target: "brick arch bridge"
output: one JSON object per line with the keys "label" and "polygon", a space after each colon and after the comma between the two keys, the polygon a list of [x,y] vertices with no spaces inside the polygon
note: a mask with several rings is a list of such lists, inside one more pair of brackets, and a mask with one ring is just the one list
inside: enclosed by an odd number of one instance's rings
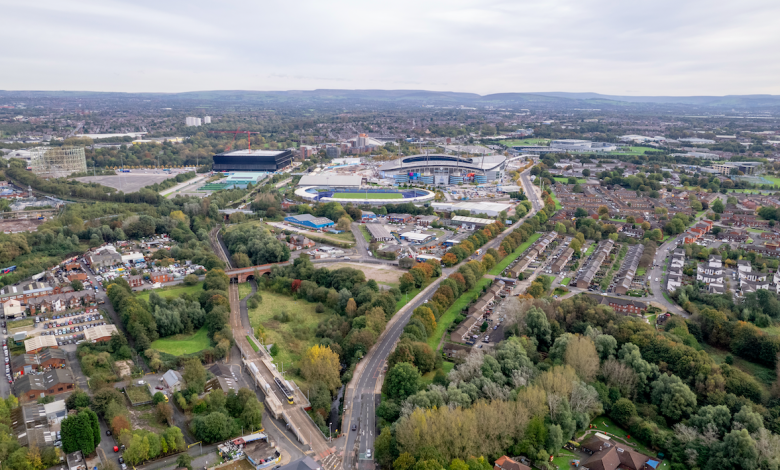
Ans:
{"label": "brick arch bridge", "polygon": [[290,264],[290,260],[285,262],[274,263],[249,267],[225,270],[225,274],[230,278],[230,282],[245,283],[251,275],[253,278],[256,270],[261,275],[269,274],[273,266],[285,266]]}

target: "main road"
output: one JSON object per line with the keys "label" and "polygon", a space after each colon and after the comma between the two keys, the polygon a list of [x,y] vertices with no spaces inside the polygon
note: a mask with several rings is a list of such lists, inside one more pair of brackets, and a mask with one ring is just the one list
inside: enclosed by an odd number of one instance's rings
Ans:
{"label": "main road", "polygon": [[[443,270],[442,276],[433,282],[407,303],[395,314],[378,340],[366,356],[359,363],[345,394],[342,426],[346,434],[343,462],[345,469],[361,468],[374,469],[373,455],[367,456],[368,450],[372,452],[377,431],[376,426],[376,408],[384,375],[386,360],[402,333],[414,310],[425,303],[435,292],[442,279],[455,272],[460,265]],[[530,169],[521,174],[521,182],[533,208],[527,216],[517,222],[483,247],[483,253],[489,248],[498,247],[505,237],[524,222],[526,218],[536,213],[543,205],[528,176]],[[356,240],[362,238],[361,234],[356,234]]]}

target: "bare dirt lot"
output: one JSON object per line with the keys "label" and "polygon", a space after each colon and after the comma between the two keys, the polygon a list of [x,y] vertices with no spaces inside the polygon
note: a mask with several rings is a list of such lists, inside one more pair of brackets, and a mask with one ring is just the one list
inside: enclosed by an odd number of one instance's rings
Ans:
{"label": "bare dirt lot", "polygon": [[[45,221],[34,219],[5,219],[0,221],[0,232],[11,233],[25,231],[36,231],[39,225],[40,225]],[[31,216],[35,215],[34,211],[31,211]]]}
{"label": "bare dirt lot", "polygon": [[383,264],[367,264],[343,262],[345,263],[335,263],[326,265],[330,269],[336,269],[344,267],[349,267],[363,271],[367,279],[373,279],[379,283],[397,285],[400,276],[406,271],[395,266]]}
{"label": "bare dirt lot", "polygon": [[177,176],[174,174],[155,174],[156,173],[125,173],[116,175],[104,176],[92,176],[73,178],[78,181],[89,183],[98,183],[105,186],[114,188],[127,193],[135,192],[144,187],[155,183],[159,183],[165,180]]}

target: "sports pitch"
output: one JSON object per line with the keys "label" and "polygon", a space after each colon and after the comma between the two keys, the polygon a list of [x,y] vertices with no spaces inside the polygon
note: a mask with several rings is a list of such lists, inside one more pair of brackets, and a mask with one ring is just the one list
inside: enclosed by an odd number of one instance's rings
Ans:
{"label": "sports pitch", "polygon": [[334,193],[331,198],[338,199],[402,199],[403,195],[400,193]]}

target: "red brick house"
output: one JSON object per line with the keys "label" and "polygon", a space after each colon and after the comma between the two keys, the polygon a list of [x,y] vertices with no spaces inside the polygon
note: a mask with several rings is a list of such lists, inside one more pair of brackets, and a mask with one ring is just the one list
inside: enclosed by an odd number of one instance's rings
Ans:
{"label": "red brick house", "polygon": [[43,397],[73,391],[75,388],[75,381],[73,375],[69,369],[54,369],[43,374],[37,375],[25,375],[18,379],[14,384],[14,390],[16,395],[22,403],[36,400]]}
{"label": "red brick house", "polygon": [[169,273],[157,271],[150,274],[150,278],[153,283],[161,283],[172,282],[174,279],[173,275]]}
{"label": "red brick house", "polygon": [[136,287],[141,287],[143,284],[143,280],[144,282],[143,276],[139,275],[134,275],[136,276],[129,276],[127,280],[131,288]]}

